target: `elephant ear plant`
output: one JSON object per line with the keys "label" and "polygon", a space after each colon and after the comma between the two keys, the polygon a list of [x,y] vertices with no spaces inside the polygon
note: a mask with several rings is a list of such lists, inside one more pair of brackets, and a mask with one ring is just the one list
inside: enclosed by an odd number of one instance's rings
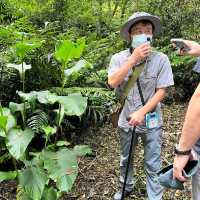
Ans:
{"label": "elephant ear plant", "polygon": [[[78,61],[73,67],[69,67],[73,59],[78,59],[81,57],[83,50],[85,46],[85,38],[80,38],[82,39],[78,39],[76,43],[72,42],[69,40],[64,40],[60,41],[56,44],[54,56],[59,63],[59,66],[61,74],[61,94],[63,94],[65,85],[69,77],[79,72],[80,71],[88,70],[88,69],[92,68],[92,65],[85,60],[83,59]],[[80,116],[86,108],[86,106],[83,101],[84,97],[82,97],[81,93],[75,93],[73,94],[66,96],[68,97],[62,96],[58,97],[59,107],[58,113],[57,116],[57,128],[59,128],[61,124],[64,114],[69,115],[75,115]]]}
{"label": "elephant ear plant", "polygon": [[[15,170],[9,171],[0,171],[0,181],[16,179],[18,183],[16,199],[19,200],[58,200],[64,193],[68,193],[71,189],[78,174],[78,161],[79,157],[91,153],[91,149],[86,145],[79,145],[69,148],[70,143],[61,138],[62,134],[58,135],[58,132],[62,132],[62,124],[65,116],[76,116],[80,117],[85,111],[87,107],[87,98],[82,96],[81,93],[71,93],[66,96],[60,96],[47,90],[45,91],[33,91],[25,94],[25,86],[23,83],[22,91],[17,92],[23,103],[10,102],[9,108],[0,107],[0,135],[7,151],[11,156],[14,162]],[[59,62],[59,67],[62,73],[61,82],[61,87],[63,91],[68,76],[77,73],[78,71],[87,69],[92,66],[84,60],[79,61],[73,66],[69,68],[69,62],[72,63],[72,60],[80,58],[85,44],[84,39],[80,39],[76,43],[69,41],[60,41],[56,46],[55,57]],[[20,65],[10,64],[7,66],[17,68],[21,74],[22,82],[24,82],[25,70],[31,66],[24,64],[24,59],[31,50],[37,46],[22,43],[15,46]],[[34,145],[34,139],[39,137],[46,140],[38,150]]]}

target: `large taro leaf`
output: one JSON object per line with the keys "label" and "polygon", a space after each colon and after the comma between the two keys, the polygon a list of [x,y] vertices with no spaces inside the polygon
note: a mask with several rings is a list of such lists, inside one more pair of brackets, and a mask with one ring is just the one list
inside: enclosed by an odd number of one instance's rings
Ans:
{"label": "large taro leaf", "polygon": [[65,114],[69,116],[75,115],[77,116],[81,116],[84,112],[87,106],[87,98],[82,96],[80,93],[74,93],[67,96],[59,96],[58,95],[57,100],[64,108]]}
{"label": "large taro leaf", "polygon": [[56,190],[52,187],[45,187],[42,197],[42,200],[57,200],[58,199],[58,195]]}
{"label": "large taro leaf", "polygon": [[42,152],[41,157],[44,163],[44,168],[47,170],[50,177],[52,179],[55,181],[58,188],[61,192],[68,192],[70,191],[77,176],[78,170],[78,166],[76,157],[74,153],[70,150],[66,148],[65,148],[55,152],[47,151],[47,150]]}
{"label": "large taro leaf", "polygon": [[9,151],[11,155],[17,159],[21,158],[23,155],[27,147],[31,141],[34,136],[34,134],[31,129],[25,129],[24,131],[20,129],[12,129],[8,132],[6,144]]}
{"label": "large taro leaf", "polygon": [[27,168],[19,172],[19,183],[22,187],[26,194],[34,200],[40,200],[42,196],[45,186],[46,182],[47,184],[48,178],[46,174],[45,174],[44,170],[38,167],[33,167]]}
{"label": "large taro leaf", "polygon": [[34,105],[36,100],[37,100],[41,103],[46,104],[50,103],[51,104],[55,103],[55,98],[57,95],[48,91],[48,90],[44,91],[33,91],[29,93],[18,92],[18,94],[24,101],[28,101],[29,103],[33,103],[34,101]]}
{"label": "large taro leaf", "polygon": [[55,53],[55,57],[58,61],[64,65],[64,64],[68,64],[66,63],[73,58],[80,58],[81,55],[83,51],[85,45],[85,41],[84,38],[80,38],[82,39],[77,40],[77,43],[73,43],[72,41],[68,40],[59,41],[57,45],[56,44]]}
{"label": "large taro leaf", "polygon": [[63,117],[63,109],[64,107],[64,112],[65,114],[70,116],[74,115],[79,116],[83,114],[87,106],[87,97],[83,97],[80,93],[74,93],[67,96],[58,96],[55,94],[48,91],[42,91],[38,92],[34,91],[30,93],[28,93],[18,92],[19,96],[25,101],[27,101],[29,102],[37,99],[40,103],[47,104],[53,104],[56,102],[60,103],[61,105],[62,111],[61,115],[62,117],[60,120],[59,118],[59,123],[61,123]]}
{"label": "large taro leaf", "polygon": [[0,172],[0,182],[1,182],[5,180],[14,180],[16,178],[17,174],[17,172],[15,171],[9,171],[5,172]]}

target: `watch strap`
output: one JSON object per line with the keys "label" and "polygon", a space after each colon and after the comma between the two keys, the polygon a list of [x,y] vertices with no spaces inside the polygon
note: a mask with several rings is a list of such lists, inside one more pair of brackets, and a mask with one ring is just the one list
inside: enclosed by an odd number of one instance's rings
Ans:
{"label": "watch strap", "polygon": [[191,149],[183,151],[178,149],[178,148],[176,145],[174,152],[176,155],[190,155],[191,153]]}

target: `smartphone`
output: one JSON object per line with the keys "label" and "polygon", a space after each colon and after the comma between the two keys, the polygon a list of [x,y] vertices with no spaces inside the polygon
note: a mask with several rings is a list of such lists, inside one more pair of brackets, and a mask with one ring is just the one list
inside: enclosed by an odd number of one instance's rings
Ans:
{"label": "smartphone", "polygon": [[183,39],[179,38],[173,38],[169,41],[171,41],[171,43],[175,44],[176,47],[174,48],[182,50],[187,52],[188,51],[191,49],[185,44]]}

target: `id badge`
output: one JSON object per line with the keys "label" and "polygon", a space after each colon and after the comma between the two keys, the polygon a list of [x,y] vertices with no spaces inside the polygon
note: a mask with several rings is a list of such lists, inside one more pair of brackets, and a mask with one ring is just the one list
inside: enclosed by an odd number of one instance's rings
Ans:
{"label": "id badge", "polygon": [[146,116],[146,126],[149,130],[150,129],[158,127],[158,113],[156,112],[150,112],[152,113],[147,113]]}

